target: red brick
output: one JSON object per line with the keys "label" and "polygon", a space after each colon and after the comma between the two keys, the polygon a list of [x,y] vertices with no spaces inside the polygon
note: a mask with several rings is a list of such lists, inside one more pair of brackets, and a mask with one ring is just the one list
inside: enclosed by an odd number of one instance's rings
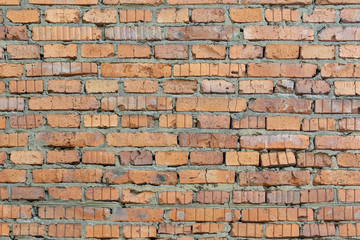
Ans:
{"label": "red brick", "polygon": [[223,162],[223,155],[221,152],[213,151],[191,151],[190,154],[190,164],[193,165],[221,165]]}
{"label": "red brick", "polygon": [[112,184],[117,184],[132,183],[141,185],[145,184],[156,185],[173,185],[177,184],[178,179],[177,178],[177,173],[172,171],[162,171],[164,172],[149,170],[150,171],[144,170],[128,170],[124,171],[112,170],[108,170],[105,174],[105,178],[107,183]]}
{"label": "red brick", "polygon": [[49,151],[47,154],[46,161],[48,164],[61,163],[68,164],[72,164],[79,163],[80,162],[78,154],[76,150],[68,150],[64,151]]}
{"label": "red brick", "polygon": [[66,45],[62,44],[45,44],[43,47],[44,54],[44,58],[67,58],[76,59],[77,57],[77,45],[75,44],[70,44]]}
{"label": "red brick", "polygon": [[[99,40],[101,32],[99,28],[93,27],[81,26],[77,27],[61,26],[41,26],[37,27],[33,27],[31,35],[34,41],[84,41]],[[59,34],[54,36],[51,32],[58,32]]]}
{"label": "red brick", "polygon": [[177,146],[177,140],[176,135],[167,133],[151,133],[147,132],[127,133],[122,133],[108,133],[106,136],[106,141],[108,146],[119,146],[117,147],[126,146],[132,146],[137,147],[152,146],[156,147],[167,146]]}
{"label": "red brick", "polygon": [[40,237],[45,236],[46,232],[46,225],[44,225],[37,223],[14,223],[13,226],[13,232],[14,236],[31,236]]}
{"label": "red brick", "polygon": [[163,83],[163,89],[164,93],[175,94],[191,94],[196,92],[197,88],[197,83],[196,81],[188,80],[164,80]]}
{"label": "red brick", "polygon": [[152,158],[152,154],[150,151],[144,150],[146,151],[139,151],[141,152],[135,151],[127,151],[119,152],[119,157],[121,165],[152,165],[153,161]]}
{"label": "red brick", "polygon": [[303,171],[279,171],[275,172],[273,171],[251,172],[240,172],[239,177],[239,182],[240,186],[270,186],[285,185],[300,186],[307,185],[310,181],[310,173],[307,169]]}
{"label": "red brick", "polygon": [[257,99],[249,104],[249,109],[255,112],[281,113],[297,113],[310,114],[312,110],[311,109],[312,100],[302,99],[297,99],[275,98],[257,98]]}
{"label": "red brick", "polygon": [[331,118],[314,118],[310,119],[303,119],[302,128],[303,131],[334,131],[335,129],[335,119]]}
{"label": "red brick", "polygon": [[163,30],[158,26],[119,26],[117,27],[111,27],[105,28],[105,39],[112,40],[127,40],[142,41],[146,40],[149,41],[162,40],[165,38]]}
{"label": "red brick", "polygon": [[163,8],[156,12],[156,15],[157,23],[188,23],[189,21],[189,12],[187,8],[179,8],[181,9],[173,8]]}
{"label": "red brick", "polygon": [[231,45],[229,48],[229,58],[232,59],[249,59],[262,58],[263,56],[263,47],[259,46],[252,45],[248,44],[249,45]]}
{"label": "red brick", "polygon": [[299,19],[299,10],[297,9],[291,10],[293,9],[283,8],[275,8],[271,9],[265,9],[265,18],[267,22],[279,22],[283,21],[290,22],[297,22]]}
{"label": "red brick", "polygon": [[51,237],[56,237],[61,238],[68,237],[72,238],[81,237],[81,224],[64,224],[61,223],[57,224],[50,224],[48,227],[48,235]]}
{"label": "red brick", "polygon": [[0,78],[15,78],[13,77],[20,78],[23,73],[23,66],[20,64],[16,64],[0,63]]}
{"label": "red brick", "polygon": [[317,217],[317,220],[332,221],[348,221],[359,220],[358,211],[359,213],[360,208],[357,206],[336,206],[332,207],[322,207],[318,209],[317,209],[316,213]]}
{"label": "red brick", "polygon": [[86,239],[87,238],[97,238],[101,239],[108,238],[119,238],[119,234],[120,230],[119,231],[119,226],[115,225],[86,225],[85,232]]}
{"label": "red brick", "polygon": [[311,15],[304,13],[303,18],[303,22],[310,23],[334,23],[336,20],[336,11],[333,9],[329,9],[315,8],[311,14]]}
{"label": "red brick", "polygon": [[115,156],[113,152],[111,150],[110,152],[104,151],[85,151],[82,156],[82,163],[87,164],[107,165],[115,165]]}
{"label": "red brick", "polygon": [[123,234],[124,238],[155,238],[157,235],[156,230],[158,229],[154,226],[148,225],[124,225],[123,228]]}
{"label": "red brick", "polygon": [[226,152],[226,158],[225,162],[227,166],[259,166],[259,153],[257,152],[245,152],[247,151],[236,152],[228,151],[230,152]]}
{"label": "red brick", "polygon": [[47,86],[48,84],[48,92],[51,93],[80,93],[81,91],[81,82],[77,80],[65,79],[67,80],[52,80],[48,81]]}
{"label": "red brick", "polygon": [[188,47],[187,45],[179,44],[157,44],[159,45],[155,45],[155,58],[160,59],[188,59]]}
{"label": "red brick", "polygon": [[40,46],[38,45],[34,45],[28,44],[30,45],[7,45],[6,49],[9,55],[10,59],[36,59],[40,58]]}
{"label": "red brick", "polygon": [[339,224],[339,235],[340,237],[344,237],[359,236],[360,234],[360,223],[347,223],[343,224]]}
{"label": "red brick", "polygon": [[209,44],[202,44],[200,45],[193,45],[192,48],[192,54],[194,59],[225,59],[226,51],[226,50],[225,46],[221,45]]}
{"label": "red brick", "polygon": [[40,62],[42,63],[26,64],[25,68],[26,68],[26,77],[45,76],[64,76],[87,75],[93,75],[97,74],[97,67],[96,63],[84,62]]}
{"label": "red brick", "polygon": [[164,210],[162,209],[146,208],[115,208],[113,214],[113,221],[120,222],[126,221],[127,222],[162,222],[163,220],[163,214]]}
{"label": "red brick", "polygon": [[171,191],[166,192],[160,192],[159,195],[159,203],[162,204],[188,204],[192,203],[193,198],[192,193],[191,191],[184,192],[178,191]]}
{"label": "red brick", "polygon": [[11,195],[13,200],[26,200],[30,201],[39,200],[43,200],[45,199],[45,195],[44,188],[40,187],[22,187],[18,186],[20,187],[12,187],[11,190],[12,195]]}
{"label": "red brick", "polygon": [[27,30],[25,26],[0,26],[0,39],[3,40],[16,40],[14,41],[21,40],[28,40],[27,35]]}
{"label": "red brick", "polygon": [[114,46],[111,44],[82,44],[81,47],[81,56],[85,58],[105,58],[114,56]]}
{"label": "red brick", "polygon": [[265,192],[261,191],[233,191],[232,200],[233,203],[253,204],[258,204],[265,203]]}
{"label": "red brick", "polygon": [[340,18],[342,22],[349,23],[359,22],[360,20],[358,17],[359,11],[360,11],[359,9],[345,8],[346,9],[342,9],[340,13]]}
{"label": "red brick", "polygon": [[158,229],[158,233],[163,234],[181,235],[187,235],[191,234],[191,226],[188,226],[184,224],[165,224],[163,223],[159,225]]}
{"label": "red brick", "polygon": [[228,192],[222,191],[198,191],[196,195],[196,200],[198,203],[209,204],[224,204],[225,202],[229,202],[230,196]]}
{"label": "red brick", "polygon": [[186,26],[184,27],[169,27],[168,30],[168,34],[167,36],[168,40],[173,41],[179,41],[200,40],[224,41],[225,41],[233,39],[232,38],[233,28],[231,27],[219,26]]}
{"label": "red brick", "polygon": [[155,161],[157,165],[176,166],[187,165],[188,163],[188,152],[176,151],[159,151],[155,153]]}
{"label": "red brick", "polygon": [[330,156],[324,153],[303,152],[302,152],[297,154],[297,167],[310,167],[314,168],[329,167],[331,166],[331,160]]}
{"label": "red brick", "polygon": [[246,100],[243,98],[237,98],[215,97],[183,97],[177,99],[176,104],[176,111],[180,112],[185,111],[192,111],[190,112],[196,111],[200,112],[204,111],[209,112],[240,112],[245,111],[246,107]]}
{"label": "red brick", "polygon": [[73,183],[71,182],[80,183],[86,183],[101,182],[102,174],[102,170],[98,169],[76,169],[72,170],[60,169],[34,169],[32,173],[34,183],[58,183],[65,182]]}
{"label": "red brick", "polygon": [[[301,50],[301,59],[334,59],[335,57],[335,47],[333,46],[313,45],[302,45]],[[340,50],[342,47],[344,46],[340,46]]]}
{"label": "red brick", "polygon": [[145,63],[141,64],[133,63],[101,63],[101,75],[104,77],[123,77],[146,78],[156,78],[169,77],[171,74],[171,67],[166,64],[159,64]]}
{"label": "red brick", "polygon": [[224,9],[216,8],[195,8],[197,9],[193,9],[192,12],[191,16],[192,22],[202,22],[209,23],[220,22],[224,22],[225,20],[225,13]]}
{"label": "red brick", "polygon": [[[110,208],[97,208],[83,207],[71,206],[57,205],[53,206],[49,205],[38,206],[38,214],[39,218],[44,219],[65,219],[88,220],[105,220],[109,217],[110,213]],[[48,226],[52,228],[51,232],[55,237],[56,229],[56,225],[54,226]],[[76,228],[81,228],[80,225]],[[72,232],[69,232],[69,236],[70,234]],[[63,232],[62,234],[64,234],[64,230]]]}
{"label": "red brick", "polygon": [[330,92],[330,85],[326,81],[318,80],[300,80],[296,81],[296,94],[326,94]]}
{"label": "red brick", "polygon": [[47,117],[47,124],[54,128],[78,128],[80,125],[80,116],[76,114],[69,114],[65,115],[61,114],[48,114]]}
{"label": "red brick", "polygon": [[76,132],[41,132],[35,134],[35,140],[40,141],[44,141],[47,146],[60,147],[68,148],[71,147],[98,146],[104,144],[104,138],[103,134],[99,133]]}
{"label": "red brick", "polygon": [[360,185],[359,176],[360,176],[358,171],[344,170],[318,170],[316,174],[314,179],[313,182],[314,185],[339,185],[343,186]]}
{"label": "red brick", "polygon": [[244,29],[244,38],[247,40],[284,40],[303,41],[314,40],[314,30],[307,27],[299,26],[246,26]]}
{"label": "red brick", "polygon": [[124,9],[119,11],[120,18],[119,19],[121,23],[126,22],[151,22],[152,20],[152,12],[151,10],[137,9]]}
{"label": "red brick", "polygon": [[242,210],[242,222],[262,222],[283,221],[295,222],[314,221],[314,216],[313,209],[309,208],[256,208],[252,209],[246,209]]}
{"label": "red brick", "polygon": [[42,165],[43,163],[43,155],[41,151],[12,151],[10,157],[10,161],[14,163],[15,164],[21,164],[38,165]]}
{"label": "red brick", "polygon": [[118,57],[121,58],[150,58],[151,52],[150,46],[146,44],[120,44],[122,45],[117,45],[118,53]]}
{"label": "red brick", "polygon": [[87,188],[85,192],[85,198],[87,199],[105,201],[118,201],[119,199],[119,191],[117,188],[111,187],[90,187],[92,188]]}
{"label": "red brick", "polygon": [[199,234],[203,233],[207,234],[224,232],[224,223],[213,223],[209,222],[207,223],[195,223],[193,226],[193,233],[197,233]]}
{"label": "red brick", "polygon": [[83,21],[86,23],[93,23],[99,25],[116,23],[116,18],[117,14],[115,9],[91,9],[83,13]]}
{"label": "red brick", "polygon": [[257,5],[260,4],[267,5],[265,4],[276,5],[307,5],[312,4],[312,1],[310,0],[242,0],[242,4],[246,5],[257,4]]}
{"label": "red brick", "polygon": [[267,153],[261,154],[261,166],[264,167],[281,167],[292,166],[296,165],[296,161],[294,153],[290,152],[270,152],[272,153]]}
{"label": "red brick", "polygon": [[176,209],[172,208],[169,213],[169,217],[171,221],[176,221],[195,222],[193,221],[202,222],[235,222],[239,220],[240,218],[240,211],[236,209],[226,209],[198,208],[194,208]]}
{"label": "red brick", "polygon": [[245,76],[245,64],[233,63],[232,64],[224,63],[215,64],[213,63],[187,63],[183,64],[178,64],[174,65],[173,70],[173,75],[176,77],[182,76],[185,77],[211,76],[222,77],[238,77]]}
{"label": "red brick", "polygon": [[98,102],[96,98],[95,97],[85,96],[74,97],[70,96],[50,96],[46,97],[42,97],[44,98],[36,97],[31,97],[29,100],[29,109],[34,110],[94,110],[98,108]]}
{"label": "red brick", "polygon": [[1,205],[0,206],[0,217],[3,219],[30,219],[32,215],[32,207],[29,205],[11,205],[3,204]]}
{"label": "red brick", "polygon": [[121,126],[124,128],[131,128],[135,129],[143,127],[153,127],[155,123],[154,118],[153,116],[149,116],[142,114],[133,114],[129,115],[123,115],[121,121]]}
{"label": "red brick", "polygon": [[232,124],[231,128],[234,129],[265,129],[265,117],[263,116],[246,116],[241,119],[232,119]]}
{"label": "red brick", "polygon": [[10,125],[11,128],[18,129],[26,129],[37,128],[43,125],[43,118],[41,114],[37,114],[35,115],[25,115],[21,116],[11,115],[9,119]]}
{"label": "red brick", "polygon": [[279,77],[302,78],[313,78],[316,74],[317,66],[313,64],[299,63],[248,63],[248,77],[273,77],[277,78]]}
{"label": "red brick", "polygon": [[77,200],[81,200],[82,193],[81,192],[81,188],[79,187],[49,187],[48,189],[48,193],[50,197],[56,200],[66,201]]}
{"label": "red brick", "polygon": [[140,192],[134,191],[130,189],[123,189],[122,191],[122,195],[121,202],[127,204],[125,203],[144,204],[150,203],[155,196],[155,195],[153,192],[147,191]]}
{"label": "red brick", "polygon": [[179,180],[180,184],[202,184],[221,183],[234,183],[235,181],[235,171],[231,171],[210,169],[208,170],[181,170],[179,173]]}
{"label": "red brick", "polygon": [[289,131],[300,131],[301,121],[300,117],[296,116],[267,116],[266,121],[266,129],[269,130],[275,130],[280,131],[284,130]]}
{"label": "red brick", "polygon": [[244,237],[257,238],[261,238],[263,235],[263,227],[261,224],[247,223],[232,223],[232,229],[230,233],[230,236],[235,237]]}
{"label": "red brick", "polygon": [[22,23],[26,24],[31,23],[40,23],[40,13],[38,9],[23,9],[19,10],[15,9],[9,9],[6,14],[6,16],[11,22],[16,23]]}
{"label": "red brick", "polygon": [[79,23],[80,18],[79,15],[79,10],[77,9],[47,9],[45,12],[45,20],[50,23]]}
{"label": "red brick", "polygon": [[216,133],[212,134],[208,133],[186,133],[180,132],[179,135],[179,145],[182,147],[190,147],[211,148],[225,148],[229,149],[233,148],[237,148],[238,137],[236,135],[230,134],[221,134]]}
{"label": "red brick", "polygon": [[230,19],[232,22],[241,23],[255,22],[259,22],[262,20],[262,16],[261,9],[259,8],[245,8],[241,9],[237,8],[231,8],[230,11]]}
{"label": "red brick", "polygon": [[[158,91],[158,82],[154,80],[124,80],[124,92],[129,93],[154,93]],[[104,81],[108,81],[110,80],[106,80]]]}
{"label": "red brick", "polygon": [[291,224],[270,224],[266,225],[265,234],[267,238],[292,238],[299,237],[300,235],[300,228],[298,224],[293,223]]}
{"label": "red brick", "polygon": [[222,129],[226,129],[230,128],[230,116],[218,115],[198,115],[197,121],[197,125],[195,125],[199,128]]}
{"label": "red brick", "polygon": [[0,134],[0,147],[14,147],[25,146],[28,144],[28,140],[29,134],[27,133],[13,133],[5,134],[7,133],[4,133]]}
{"label": "red brick", "polygon": [[269,44],[267,45],[266,46],[265,53],[265,57],[271,59],[297,59],[299,56],[299,45],[295,44]]}

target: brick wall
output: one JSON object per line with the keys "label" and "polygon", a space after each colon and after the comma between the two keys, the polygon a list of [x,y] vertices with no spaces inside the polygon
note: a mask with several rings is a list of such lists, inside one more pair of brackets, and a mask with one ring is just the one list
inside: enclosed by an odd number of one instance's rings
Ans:
{"label": "brick wall", "polygon": [[357,80],[360,76],[360,2],[355,0],[66,0],[0,0],[0,235],[14,239],[19,237],[52,238],[138,238],[219,240],[245,238],[338,238],[360,236],[360,134],[360,85]]}

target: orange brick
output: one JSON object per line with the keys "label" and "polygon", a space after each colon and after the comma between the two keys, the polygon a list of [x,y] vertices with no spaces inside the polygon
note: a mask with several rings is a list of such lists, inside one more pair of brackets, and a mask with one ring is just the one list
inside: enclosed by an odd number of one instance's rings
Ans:
{"label": "orange brick", "polygon": [[23,9],[19,10],[15,9],[9,9],[6,14],[6,16],[11,22],[16,23],[22,23],[26,24],[31,23],[40,23],[40,13],[38,9]]}
{"label": "orange brick", "polygon": [[146,44],[120,44],[122,45],[117,45],[118,53],[118,57],[121,58],[150,58],[151,52],[150,46]]}
{"label": "orange brick", "polygon": [[151,22],[152,18],[152,12],[151,10],[137,9],[125,9],[119,11],[120,19],[120,21],[121,23],[126,22]]}
{"label": "orange brick", "polygon": [[66,45],[62,44],[45,44],[43,47],[44,54],[44,58],[65,58],[76,59],[77,57],[77,45],[75,44],[70,44]]}

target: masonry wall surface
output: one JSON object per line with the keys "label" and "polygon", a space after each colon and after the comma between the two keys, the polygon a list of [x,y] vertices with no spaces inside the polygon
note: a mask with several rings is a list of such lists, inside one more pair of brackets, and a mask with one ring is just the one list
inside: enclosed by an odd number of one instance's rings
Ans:
{"label": "masonry wall surface", "polygon": [[0,0],[0,235],[5,239],[60,239],[145,238],[190,240],[197,239],[205,240],[285,238],[331,238],[360,237],[360,80],[360,25],[360,0]]}

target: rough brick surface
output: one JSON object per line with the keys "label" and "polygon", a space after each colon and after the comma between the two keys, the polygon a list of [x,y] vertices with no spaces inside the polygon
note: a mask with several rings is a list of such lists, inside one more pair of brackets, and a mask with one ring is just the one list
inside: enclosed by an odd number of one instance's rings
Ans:
{"label": "rough brick surface", "polygon": [[6,239],[138,239],[181,240],[270,239],[339,239],[360,237],[360,99],[360,9],[358,0],[0,0],[0,206],[0,237]]}

